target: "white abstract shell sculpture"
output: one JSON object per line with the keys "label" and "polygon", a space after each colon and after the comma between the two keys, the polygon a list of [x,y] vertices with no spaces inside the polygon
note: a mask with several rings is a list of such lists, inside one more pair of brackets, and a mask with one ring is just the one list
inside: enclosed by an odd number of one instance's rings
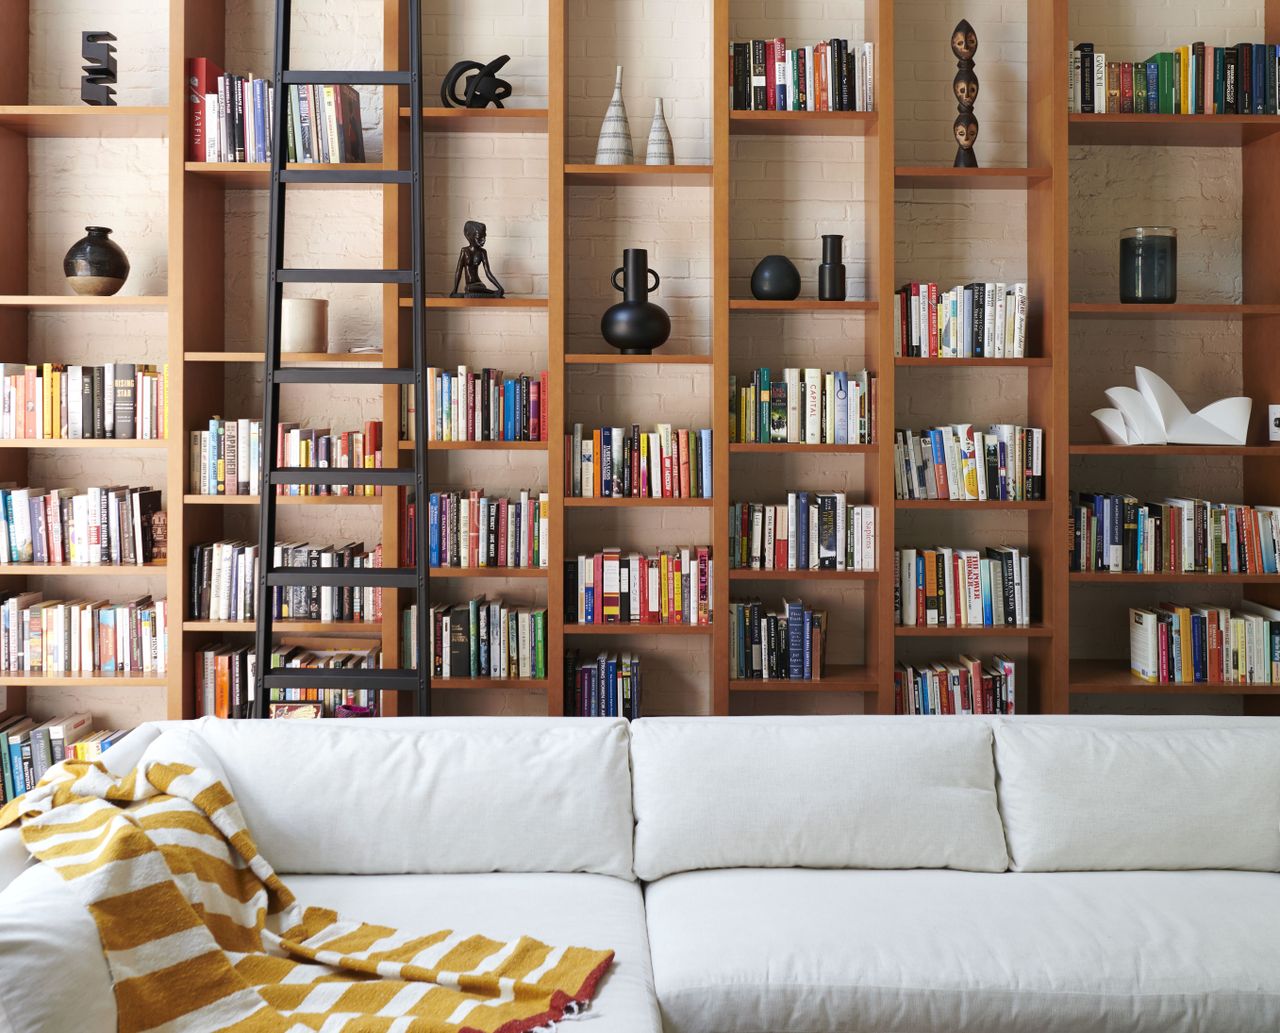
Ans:
{"label": "white abstract shell sculpture", "polygon": [[1111,443],[1125,446],[1174,444],[1231,446],[1245,444],[1253,400],[1247,397],[1230,397],[1216,401],[1193,414],[1164,380],[1147,368],[1135,367],[1136,389],[1116,386],[1104,392],[1114,407],[1095,410],[1092,414]]}

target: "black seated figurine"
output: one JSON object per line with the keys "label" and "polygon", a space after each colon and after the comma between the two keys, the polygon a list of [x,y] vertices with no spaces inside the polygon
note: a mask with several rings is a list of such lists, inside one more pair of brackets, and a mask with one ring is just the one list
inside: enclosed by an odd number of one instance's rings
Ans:
{"label": "black seated figurine", "polygon": [[[469,244],[461,249],[455,272],[455,278],[450,297],[503,297],[506,292],[491,270],[487,253],[484,246],[486,241],[486,225],[476,221],[467,221],[464,226],[464,234]],[[489,287],[482,282],[480,275],[481,267],[494,288]],[[465,288],[459,293],[459,286],[465,274]]]}

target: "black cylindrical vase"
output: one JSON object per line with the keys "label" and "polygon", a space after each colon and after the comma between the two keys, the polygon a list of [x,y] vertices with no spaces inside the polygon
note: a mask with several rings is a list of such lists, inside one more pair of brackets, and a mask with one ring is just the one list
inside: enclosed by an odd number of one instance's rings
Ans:
{"label": "black cylindrical vase", "polygon": [[[658,289],[660,282],[657,272],[648,268],[647,249],[624,249],[624,265],[615,271],[612,278],[613,287],[624,294],[624,300],[608,308],[601,319],[601,332],[606,341],[624,355],[647,355],[667,341],[671,330],[670,318],[664,309],[648,300],[649,291]],[[621,286],[618,282],[619,273],[625,280]],[[650,275],[654,278],[652,287],[647,283]]]}
{"label": "black cylindrical vase", "polygon": [[844,301],[847,295],[846,269],[842,261],[842,234],[825,234],[822,238],[822,260],[818,272],[818,300],[831,301]]}

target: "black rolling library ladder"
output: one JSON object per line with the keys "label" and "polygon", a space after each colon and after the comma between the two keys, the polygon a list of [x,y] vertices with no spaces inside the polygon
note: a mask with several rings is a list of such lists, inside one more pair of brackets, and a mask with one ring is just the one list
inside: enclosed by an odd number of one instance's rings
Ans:
{"label": "black rolling library ladder", "polygon": [[[408,0],[410,71],[294,71],[289,68],[292,0],[277,0],[275,46],[266,339],[264,376],[263,443],[270,460],[264,464],[260,493],[259,573],[257,595],[255,716],[266,717],[272,688],[414,690],[418,715],[430,713],[429,665],[420,661],[417,669],[270,669],[273,630],[271,592],[276,587],[367,587],[416,590],[419,657],[425,656],[428,624],[427,587],[427,521],[416,521],[415,568],[278,569],[271,565],[276,537],[277,485],[368,485],[413,489],[418,500],[426,498],[426,414],[424,336],[424,239],[421,0]],[[275,453],[281,384],[336,385],[412,385],[415,392],[416,426],[413,469],[282,468]],[[284,285],[299,283],[391,284],[412,286],[412,369],[281,366],[281,311]],[[412,269],[290,269],[284,267],[286,195],[289,184],[397,185],[412,190]],[[411,166],[410,170],[311,168],[287,168],[288,86],[309,84],[402,87],[409,91]],[[386,104],[387,132],[394,132],[396,104]]]}

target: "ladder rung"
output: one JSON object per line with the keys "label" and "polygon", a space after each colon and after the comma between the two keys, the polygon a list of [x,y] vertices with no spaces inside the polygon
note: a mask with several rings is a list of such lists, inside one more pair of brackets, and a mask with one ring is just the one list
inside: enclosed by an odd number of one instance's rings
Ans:
{"label": "ladder rung", "polygon": [[280,175],[281,182],[288,184],[342,184],[359,185],[412,184],[413,171],[405,170],[377,169],[330,169],[320,165],[313,169],[291,169],[283,170]]}
{"label": "ladder rung", "polygon": [[341,567],[325,568],[270,568],[266,575],[268,585],[282,587],[363,587],[386,588],[414,588],[418,585],[416,568]]}
{"label": "ladder rung", "polygon": [[328,467],[286,468],[273,469],[269,475],[270,483],[278,485],[358,485],[381,486],[408,486],[415,484],[415,474],[412,468],[396,469],[343,468]]}
{"label": "ladder rung", "polygon": [[364,85],[407,86],[411,84],[411,73],[406,71],[365,70],[306,70],[298,71],[290,70],[282,73],[282,82],[287,85],[305,85],[310,84],[333,85]]}
{"label": "ladder rung", "polygon": [[276,668],[263,679],[265,689],[280,688],[331,688],[374,689],[386,691],[416,689],[418,685],[418,672],[412,669],[374,668]]}
{"label": "ladder rung", "polygon": [[280,269],[275,272],[278,283],[322,283],[381,284],[412,284],[414,271],[406,269]]}
{"label": "ladder rung", "polygon": [[413,384],[415,379],[415,370],[399,368],[362,368],[358,369],[337,367],[310,367],[288,366],[274,371],[275,382],[283,384],[319,384],[323,385],[340,384],[370,385]]}

